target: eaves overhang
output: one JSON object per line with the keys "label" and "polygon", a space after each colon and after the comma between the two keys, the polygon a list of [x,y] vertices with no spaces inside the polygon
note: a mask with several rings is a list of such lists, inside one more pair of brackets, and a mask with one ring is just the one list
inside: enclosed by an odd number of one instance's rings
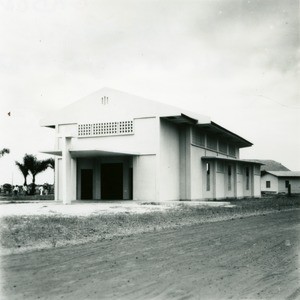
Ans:
{"label": "eaves overhang", "polygon": [[205,156],[201,158],[201,160],[206,161],[223,161],[234,162],[238,162],[242,163],[249,164],[263,165],[263,163],[261,163],[253,161],[237,159],[233,158],[229,158],[214,156]]}
{"label": "eaves overhang", "polygon": [[219,137],[225,140],[230,142],[230,141],[235,143],[239,148],[248,147],[252,146],[253,144],[240,136],[228,130],[214,122],[209,122],[211,123],[203,124],[197,124],[197,127],[202,129],[206,131],[205,132],[214,134],[214,135]]}
{"label": "eaves overhang", "polygon": [[121,152],[109,150],[101,150],[97,149],[89,150],[74,150],[70,149],[69,152],[70,150],[71,157],[75,158],[86,157],[108,156],[136,156],[140,155],[140,153],[134,152]]}
{"label": "eaves overhang", "polygon": [[62,151],[58,150],[42,150],[44,151],[39,151],[40,153],[52,155],[57,156],[62,156]]}
{"label": "eaves overhang", "polygon": [[298,171],[266,171],[266,170],[262,172],[262,175],[269,174],[277,177],[294,178],[300,178],[300,172]]}
{"label": "eaves overhang", "polygon": [[190,124],[194,125],[198,123],[198,120],[188,116],[184,114],[179,114],[181,115],[175,115],[162,117],[162,119],[165,119],[173,123],[180,124]]}
{"label": "eaves overhang", "polygon": [[[147,155],[151,155],[155,153],[143,153],[128,151],[124,151],[120,152],[112,150],[106,149],[69,149],[70,154],[72,158],[87,157],[108,156],[132,156]],[[45,151],[39,151],[42,153],[57,156],[62,156],[62,151],[60,150],[47,150]]]}

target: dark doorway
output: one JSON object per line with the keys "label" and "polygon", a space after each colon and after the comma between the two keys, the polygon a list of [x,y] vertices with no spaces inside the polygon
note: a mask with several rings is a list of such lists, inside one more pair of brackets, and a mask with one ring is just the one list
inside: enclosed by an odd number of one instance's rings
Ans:
{"label": "dark doorway", "polygon": [[112,163],[108,164],[101,164],[101,199],[108,200],[112,200],[123,199],[123,164],[121,163]]}
{"label": "dark doorway", "polygon": [[81,199],[93,199],[93,169],[81,169]]}
{"label": "dark doorway", "polygon": [[133,168],[129,168],[129,185],[130,189],[129,194],[129,199],[131,199],[132,201],[133,197]]}

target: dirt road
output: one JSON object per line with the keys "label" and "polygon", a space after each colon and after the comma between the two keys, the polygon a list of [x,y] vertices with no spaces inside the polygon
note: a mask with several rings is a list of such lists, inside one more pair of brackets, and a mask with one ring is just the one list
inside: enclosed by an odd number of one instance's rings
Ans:
{"label": "dirt road", "polygon": [[299,269],[300,227],[300,215],[298,210],[227,221],[182,227],[182,228],[143,234],[85,245],[7,256],[2,257],[2,276],[3,284],[2,299],[201,299],[223,299],[227,298],[242,299],[296,299],[300,298]]}

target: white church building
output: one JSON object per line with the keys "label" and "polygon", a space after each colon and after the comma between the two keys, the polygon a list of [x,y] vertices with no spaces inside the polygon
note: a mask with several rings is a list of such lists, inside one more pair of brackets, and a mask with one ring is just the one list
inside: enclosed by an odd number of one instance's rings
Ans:
{"label": "white church building", "polygon": [[157,201],[180,200],[201,200],[252,197],[260,197],[260,163],[242,160],[238,157],[240,148],[252,146],[250,142],[215,123],[209,117],[190,112],[171,106],[107,88],[104,88],[50,115],[40,122],[41,126],[50,127],[55,131],[54,150],[42,151],[55,156],[55,200],[68,204],[75,200],[128,200]]}

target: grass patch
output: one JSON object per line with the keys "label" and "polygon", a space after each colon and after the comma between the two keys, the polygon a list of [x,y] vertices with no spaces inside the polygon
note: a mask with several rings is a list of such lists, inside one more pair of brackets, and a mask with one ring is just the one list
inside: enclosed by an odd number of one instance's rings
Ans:
{"label": "grass patch", "polygon": [[161,205],[161,203],[160,202],[156,202],[153,201],[149,202],[143,202],[139,204],[141,205]]}
{"label": "grass patch", "polygon": [[162,212],[152,212],[141,214],[135,214],[121,213],[114,215],[98,215],[86,217],[44,216],[17,216],[5,217],[1,219],[1,230],[0,234],[2,247],[9,250],[20,249],[27,249],[45,248],[103,240],[104,239],[110,239],[116,236],[123,236],[181,226],[199,223],[238,218],[239,217],[267,213],[265,212],[276,211],[300,207],[300,196],[296,197],[285,197],[256,199],[236,200],[230,202],[235,207],[227,207],[197,206],[181,203],[172,209]]}
{"label": "grass patch", "polygon": [[54,195],[52,194],[48,195],[16,195],[2,196],[0,199],[1,200],[9,201],[16,200],[14,201],[23,200],[21,201],[28,200],[33,200],[37,201],[46,200],[54,200]]}

